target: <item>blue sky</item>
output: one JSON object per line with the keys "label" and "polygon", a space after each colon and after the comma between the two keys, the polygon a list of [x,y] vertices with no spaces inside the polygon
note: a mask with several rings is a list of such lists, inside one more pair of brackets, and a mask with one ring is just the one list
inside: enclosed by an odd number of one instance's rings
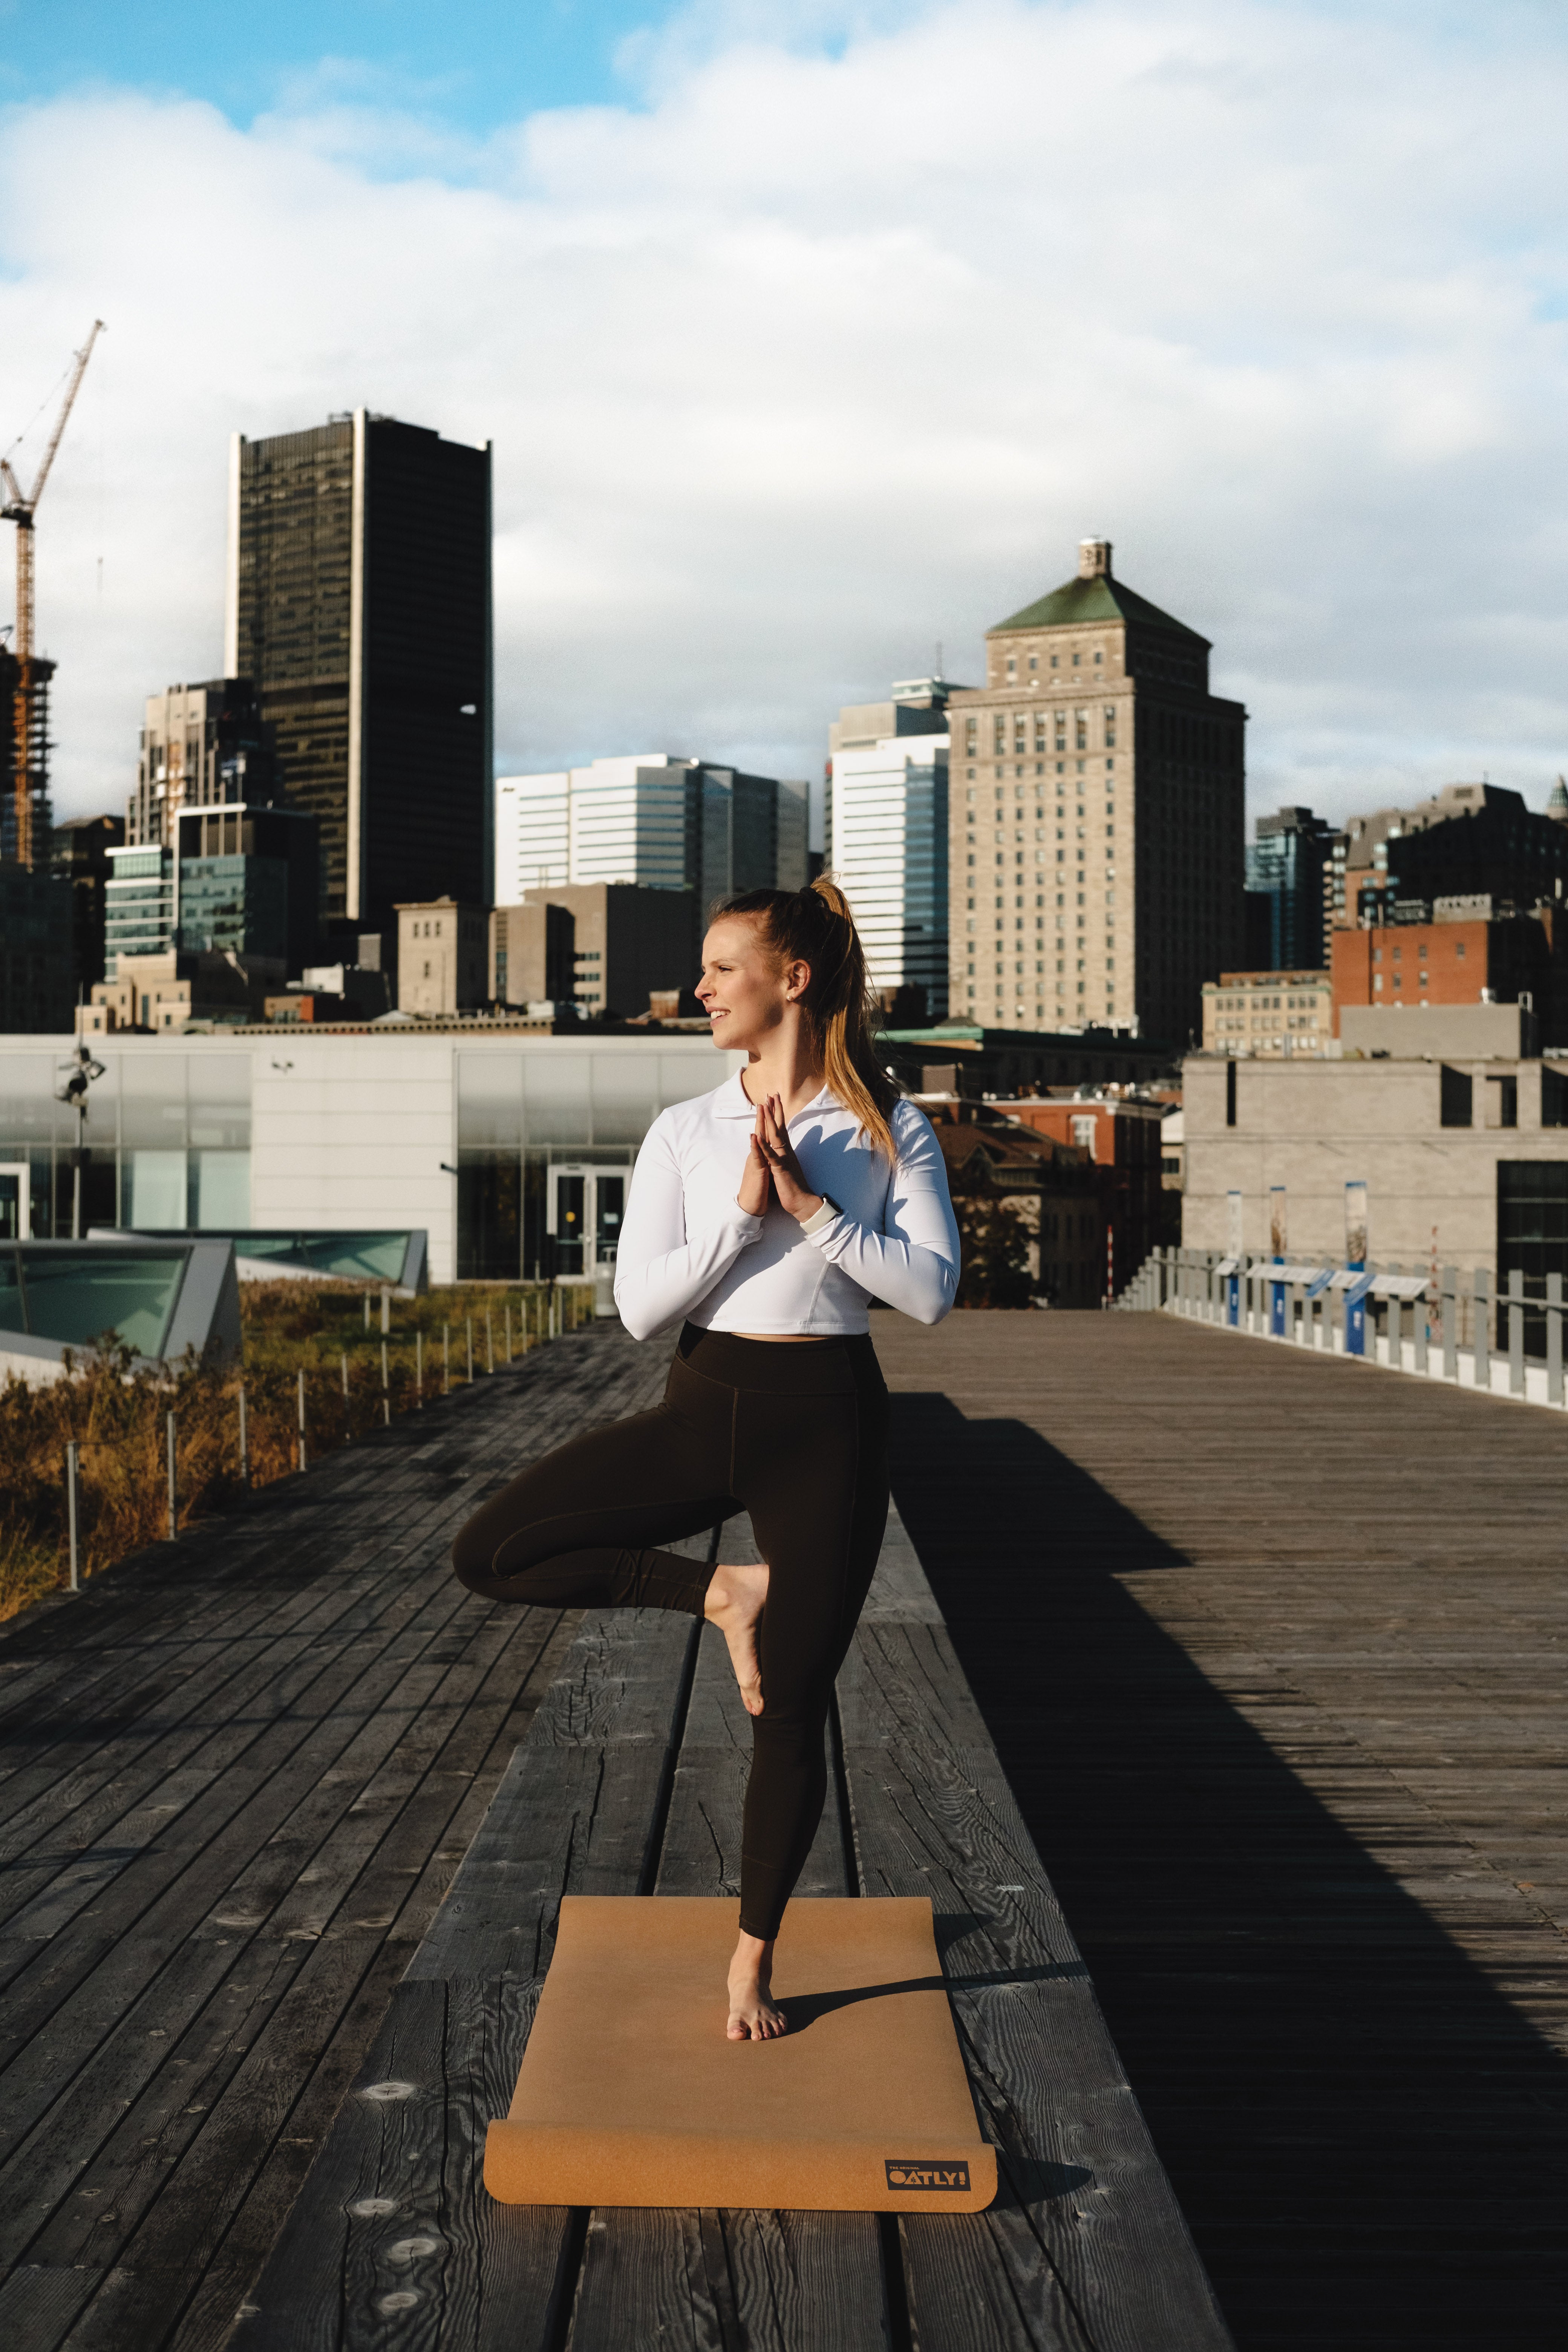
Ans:
{"label": "blue sky", "polygon": [[303,83],[326,79],[340,89],[429,111],[479,136],[536,109],[606,101],[626,95],[614,59],[626,37],[674,13],[651,0],[271,0],[268,5],[216,5],[213,0],[141,0],[141,5],[108,5],[108,0],[0,0],[0,96],[47,100],[89,81],[156,92],[177,91],[208,100],[240,127],[290,100]]}
{"label": "blue sky", "polygon": [[[1568,12],[1555,0],[1436,6],[1403,0],[542,0],[530,7],[361,0],[252,6],[0,0],[0,448],[37,410],[95,315],[109,320],[39,516],[39,631],[56,659],[56,773],[63,814],[123,803],[144,696],[219,662],[228,436],[292,429],[361,403],[495,448],[498,755],[504,772],[636,750],[689,751],[795,776],[819,771],[835,710],[924,669],[940,640],[951,676],[977,676],[984,627],[1070,574],[1080,536],[1111,536],[1122,577],[1213,639],[1215,687],[1247,704],[1252,805],[1303,801],[1335,817],[1487,772],[1542,805],[1568,745]],[[0,625],[9,617],[10,545],[0,534]]]}

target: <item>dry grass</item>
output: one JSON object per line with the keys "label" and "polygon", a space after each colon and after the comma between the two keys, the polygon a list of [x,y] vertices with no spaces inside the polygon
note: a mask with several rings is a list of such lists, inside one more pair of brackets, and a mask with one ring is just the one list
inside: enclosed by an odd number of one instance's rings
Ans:
{"label": "dry grass", "polygon": [[[65,1448],[79,1445],[79,1572],[85,1578],[168,1533],[167,1414],[174,1412],[177,1523],[182,1528],[236,1503],[245,1483],[258,1486],[300,1468],[300,1374],[304,1374],[306,1460],[346,1444],[421,1402],[429,1400],[468,1379],[468,1334],[472,1323],[474,1378],[505,1360],[509,1313],[514,1355],[545,1337],[549,1290],[468,1284],[389,1303],[384,1372],[381,1294],[346,1284],[281,1280],[241,1286],[244,1365],[216,1369],[189,1360],[175,1368],[134,1370],[124,1353],[88,1356],[52,1385],[33,1389],[12,1378],[0,1391],[0,1620],[68,1580]],[[558,1292],[567,1329],[592,1314],[592,1292],[574,1286]],[[247,1459],[240,1459],[240,1401],[243,1390]]]}

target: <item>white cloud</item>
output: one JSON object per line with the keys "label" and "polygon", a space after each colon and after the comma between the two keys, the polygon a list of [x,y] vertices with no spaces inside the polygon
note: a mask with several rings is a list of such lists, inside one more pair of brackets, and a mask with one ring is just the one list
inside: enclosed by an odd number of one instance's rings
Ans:
{"label": "white cloud", "polygon": [[1255,800],[1304,797],[1334,813],[1484,769],[1541,797],[1567,756],[1564,240],[1559,148],[1568,64],[1556,20],[1527,7],[1489,12],[1483,45],[1412,11],[1355,12],[1220,0],[1126,0],[1126,5],[937,6],[903,24],[875,16],[830,57],[775,37],[766,9],[727,42],[701,19],[637,50],[646,103],[540,115],[476,149],[426,113],[379,107],[334,68],[247,132],[203,105],[102,92],[12,113],[0,144],[0,423],[25,418],[95,313],[110,321],[39,518],[41,635],[58,657],[57,798],[64,813],[122,802],[144,693],[218,666],[226,435],[289,429],[362,402],[497,446],[498,751],[513,767],[663,743],[801,772],[819,765],[833,711],[931,662],[975,677],[984,626],[1068,574],[1080,534],[1108,531],[1125,577],[1215,639],[1215,686],[1248,701]]}

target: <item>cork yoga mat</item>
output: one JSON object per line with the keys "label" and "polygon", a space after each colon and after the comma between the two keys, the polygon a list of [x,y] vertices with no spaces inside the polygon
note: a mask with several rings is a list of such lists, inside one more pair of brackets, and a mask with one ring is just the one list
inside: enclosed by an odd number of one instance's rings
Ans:
{"label": "cork yoga mat", "polygon": [[955,2212],[984,2209],[996,2193],[995,2151],[981,2139],[935,1948],[931,1907],[927,1898],[806,1899],[791,1902],[776,1950],[774,1990],[791,2030],[773,2042],[730,2042],[725,2037],[724,1979],[737,1929],[734,1902],[705,1898],[564,1897],[555,1948],[508,2116],[489,2126],[485,2186],[500,2202],[559,2206],[728,2207]]}

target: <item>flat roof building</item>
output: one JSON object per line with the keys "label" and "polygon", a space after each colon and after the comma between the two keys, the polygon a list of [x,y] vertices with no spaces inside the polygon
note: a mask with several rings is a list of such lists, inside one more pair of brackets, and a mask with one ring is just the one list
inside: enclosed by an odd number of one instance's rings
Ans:
{"label": "flat roof building", "polygon": [[[82,1227],[364,1234],[384,1229],[427,1231],[432,1282],[591,1272],[612,1260],[628,1173],[647,1129],[661,1108],[717,1087],[744,1057],[717,1051],[706,1037],[542,1034],[399,1026],[334,1034],[303,1025],[209,1035],[108,1035],[93,1040],[104,1074],[89,1087]],[[75,1041],[60,1034],[0,1037],[0,1164],[26,1170],[33,1236],[70,1234],[75,1112],[57,1100],[58,1070]]]}
{"label": "flat roof building", "polygon": [[693,890],[703,910],[718,898],[759,887],[798,888],[806,879],[807,789],[805,783],[752,775],[721,764],[663,753],[601,758],[571,770],[500,778],[495,787],[496,903],[521,904],[531,891],[568,885],[633,883],[650,887]]}
{"label": "flat roof building", "polygon": [[253,680],[286,800],[317,818],[321,845],[321,919],[349,940],[356,929],[393,931],[395,903],[440,893],[489,903],[491,748],[490,452],[362,408],[311,429],[232,443],[226,669]]}
{"label": "flat roof building", "polygon": [[1333,985],[1329,972],[1312,969],[1224,972],[1203,986],[1203,1050],[1237,1056],[1282,1058],[1299,1055],[1321,1055],[1335,1034]]}

